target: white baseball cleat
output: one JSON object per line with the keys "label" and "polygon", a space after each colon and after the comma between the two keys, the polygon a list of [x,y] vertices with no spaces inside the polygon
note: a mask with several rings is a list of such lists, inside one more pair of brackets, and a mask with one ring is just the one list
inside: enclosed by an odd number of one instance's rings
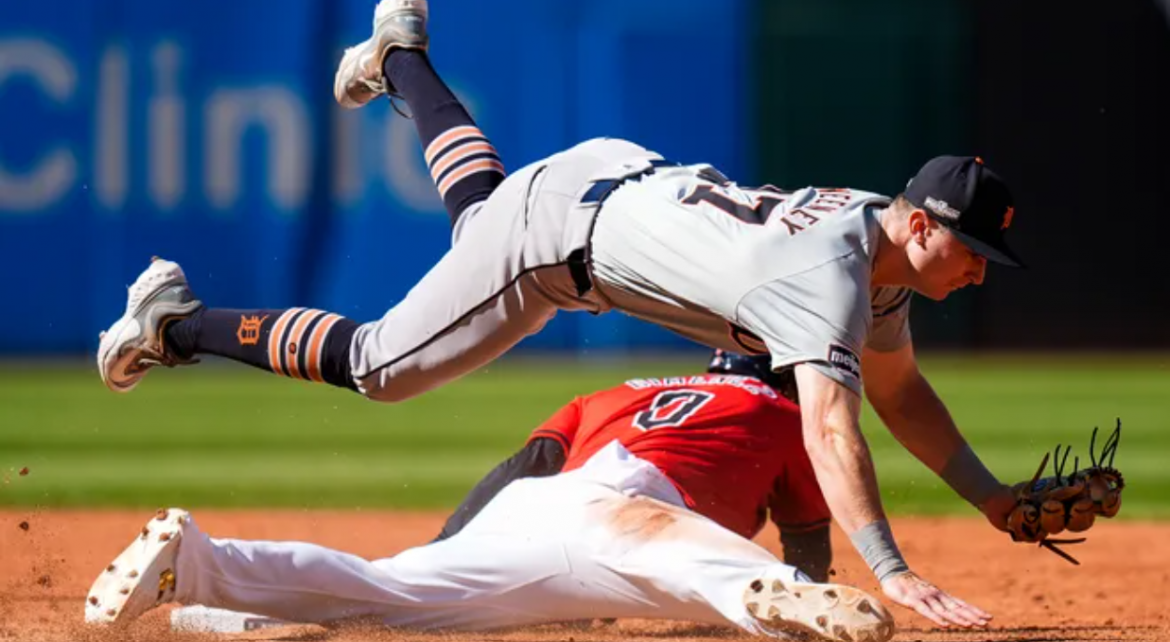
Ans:
{"label": "white baseball cleat", "polygon": [[85,621],[94,624],[127,624],[155,607],[174,600],[177,578],[175,569],[184,526],[191,520],[188,511],[173,508],[168,510],[160,510],[135,539],[97,578],[90,589],[85,607]]}
{"label": "white baseball cleat", "polygon": [[796,582],[783,582],[779,580],[755,580],[744,594],[745,605],[750,615],[767,629],[804,638],[837,642],[885,642],[894,636],[895,628],[893,617],[880,602],[859,589],[843,585]]}
{"label": "white baseball cleat", "polygon": [[428,7],[426,0],[382,0],[377,6],[373,23],[373,34],[371,38],[346,50],[335,77],[334,95],[338,103],[348,109],[360,108],[380,95],[394,93],[393,88],[387,86],[382,69],[384,59],[389,52],[396,48],[426,51],[429,44],[427,29]]}
{"label": "white baseball cleat", "polygon": [[157,365],[176,366],[195,362],[180,359],[167,351],[163,335],[164,328],[170,322],[188,317],[203,307],[190,290],[185,276],[179,264],[154,257],[150,265],[129,289],[127,306],[124,315],[102,334],[97,357],[98,368],[104,383],[114,392],[127,392],[134,388],[151,367]]}

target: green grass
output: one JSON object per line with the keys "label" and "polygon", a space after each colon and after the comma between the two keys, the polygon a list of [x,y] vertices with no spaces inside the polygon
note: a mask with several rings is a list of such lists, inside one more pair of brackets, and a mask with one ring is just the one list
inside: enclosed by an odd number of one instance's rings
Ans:
{"label": "green grass", "polygon": [[[92,369],[74,365],[6,364],[0,370],[0,506],[154,506],[411,507],[450,507],[491,467],[519,447],[531,429],[573,396],[616,384],[629,376],[687,373],[696,369],[690,361],[604,365],[546,361],[504,363],[402,405],[376,404],[351,393],[272,377],[246,368],[217,364],[153,374],[133,395],[107,393]],[[1117,416],[1126,426],[1118,460],[1127,477],[1123,517],[1170,518],[1170,358],[1028,357],[975,359],[938,357],[924,360],[923,368],[984,460],[1005,481],[1030,476],[1046,448],[1071,441],[1083,455],[1092,426],[1110,427]],[[883,495],[892,513],[967,514],[973,512],[893,441],[869,411],[862,421],[876,458]],[[32,473],[22,478],[16,472],[27,465]]]}

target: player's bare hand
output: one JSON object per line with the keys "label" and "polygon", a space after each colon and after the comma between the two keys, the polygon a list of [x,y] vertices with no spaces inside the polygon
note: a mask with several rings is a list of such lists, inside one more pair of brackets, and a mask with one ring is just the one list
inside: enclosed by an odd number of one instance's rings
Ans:
{"label": "player's bare hand", "polygon": [[882,583],[883,590],[890,599],[903,606],[913,610],[943,627],[958,626],[965,628],[986,626],[992,617],[989,613],[948,594],[912,572],[907,572],[889,578]]}
{"label": "player's bare hand", "polygon": [[992,526],[1001,531],[1008,532],[1007,522],[1008,517],[1016,505],[1016,499],[1008,486],[1001,486],[999,490],[982,503],[979,508]]}

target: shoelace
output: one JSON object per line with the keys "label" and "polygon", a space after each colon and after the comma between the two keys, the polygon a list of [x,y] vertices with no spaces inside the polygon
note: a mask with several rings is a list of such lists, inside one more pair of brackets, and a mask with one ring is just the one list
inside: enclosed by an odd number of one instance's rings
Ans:
{"label": "shoelace", "polygon": [[387,93],[384,83],[380,81],[364,79],[359,79],[359,82],[372,91],[377,94]]}
{"label": "shoelace", "polygon": [[399,104],[395,99],[402,99],[399,95],[389,91],[385,83],[380,80],[374,80],[363,78],[359,78],[357,82],[371,91],[376,95],[380,95],[385,94],[388,98],[393,109],[402,117],[409,120],[413,117],[402,109]]}
{"label": "shoelace", "polygon": [[128,307],[131,309],[137,308],[144,298],[145,294],[154,290],[153,284],[159,280],[162,275],[156,274],[151,274],[145,282],[137,283],[130,287]]}

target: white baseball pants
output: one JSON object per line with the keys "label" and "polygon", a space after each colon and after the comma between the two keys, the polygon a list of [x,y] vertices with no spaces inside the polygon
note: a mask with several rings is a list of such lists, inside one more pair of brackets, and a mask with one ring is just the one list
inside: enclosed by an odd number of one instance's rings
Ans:
{"label": "white baseball pants", "polygon": [[213,539],[200,532],[193,519],[185,528],[177,562],[177,601],[261,615],[293,622],[319,623],[352,618],[372,618],[391,626],[426,629],[477,630],[594,618],[624,617],[670,619],[732,625],[753,633],[768,634],[747,612],[741,599],[753,580],[809,581],[796,568],[782,564],[764,549],[684,507],[674,487],[654,466],[636,458],[616,442],[599,452],[583,469],[551,477],[520,480],[508,486],[459,534],[442,542],[411,549],[391,558],[372,561],[306,543]]}

